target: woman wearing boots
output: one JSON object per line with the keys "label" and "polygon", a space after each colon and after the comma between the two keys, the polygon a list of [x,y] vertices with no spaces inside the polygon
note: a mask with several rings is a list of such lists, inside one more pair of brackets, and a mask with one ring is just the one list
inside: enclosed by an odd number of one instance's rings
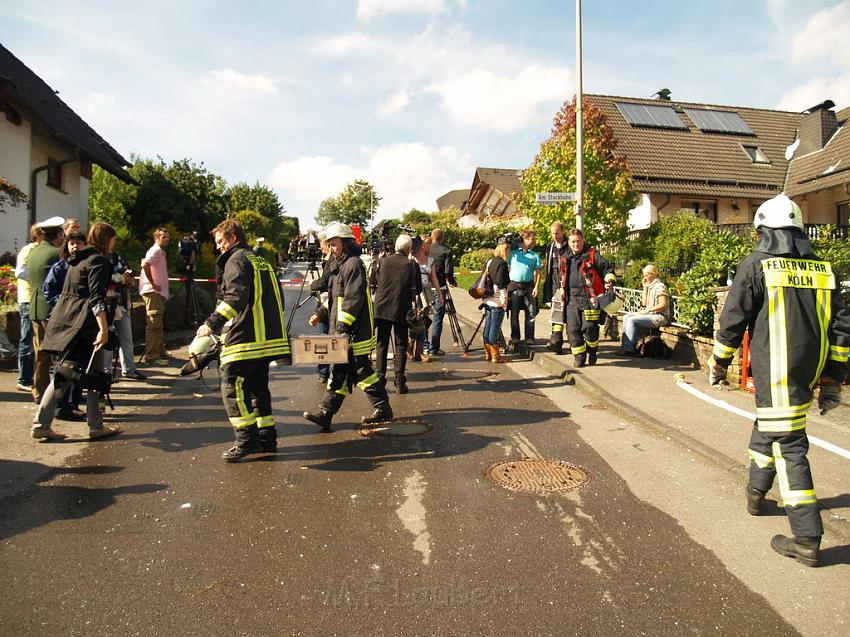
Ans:
{"label": "woman wearing boots", "polygon": [[493,295],[484,298],[483,302],[486,306],[486,312],[483,336],[485,352],[485,360],[497,363],[506,362],[500,355],[499,344],[501,333],[501,326],[504,319],[508,301],[507,289],[509,282],[507,259],[509,252],[509,244],[501,237],[494,251],[494,255],[487,267],[488,274],[493,284]]}

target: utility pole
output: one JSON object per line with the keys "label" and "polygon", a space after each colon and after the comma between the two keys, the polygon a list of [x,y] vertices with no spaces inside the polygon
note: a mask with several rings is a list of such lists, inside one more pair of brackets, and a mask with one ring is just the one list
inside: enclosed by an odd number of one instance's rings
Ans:
{"label": "utility pole", "polygon": [[577,229],[583,230],[584,169],[583,162],[583,101],[582,78],[582,44],[581,21],[581,0],[576,0],[576,191],[576,197],[575,208]]}

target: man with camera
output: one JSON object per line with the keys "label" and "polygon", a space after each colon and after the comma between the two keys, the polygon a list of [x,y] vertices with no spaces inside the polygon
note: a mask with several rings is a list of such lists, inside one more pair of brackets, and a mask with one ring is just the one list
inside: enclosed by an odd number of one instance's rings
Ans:
{"label": "man with camera", "polygon": [[165,250],[170,240],[169,231],[163,228],[157,228],[153,233],[154,243],[141,261],[140,293],[144,301],[146,313],[146,326],[144,362],[150,364],[161,358],[170,359],[172,355],[165,349],[164,338],[164,322],[165,304],[169,297],[169,290],[167,256]]}
{"label": "man with camera", "polygon": [[508,288],[509,297],[511,333],[509,347],[513,350],[520,340],[520,329],[519,316],[521,310],[525,313],[524,334],[526,343],[530,345],[534,339],[534,321],[537,311],[537,295],[541,274],[542,263],[539,256],[534,250],[536,239],[536,234],[532,229],[521,232],[521,242],[517,247],[512,247],[508,261],[510,282]]}
{"label": "man with camera", "polygon": [[375,292],[374,307],[376,334],[376,351],[377,373],[385,386],[389,339],[392,331],[395,348],[393,361],[395,378],[394,383],[399,395],[408,393],[405,372],[408,338],[407,316],[413,306],[413,301],[421,291],[421,279],[418,268],[410,259],[412,247],[412,239],[409,235],[400,234],[395,243],[395,253],[379,260],[373,273]]}
{"label": "man with camera", "polygon": [[267,260],[254,254],[248,245],[245,230],[236,220],[226,219],[213,230],[216,248],[221,254],[217,261],[218,303],[214,311],[195,333],[198,338],[208,337],[230,325],[223,338],[220,356],[223,403],[230,422],[234,429],[236,444],[221,455],[226,462],[237,462],[252,453],[277,451],[277,434],[274,421],[269,383],[269,362],[291,353],[285,325],[282,293],[273,268]]}
{"label": "man with camera", "polygon": [[443,321],[446,309],[446,300],[448,293],[448,285],[457,286],[453,273],[452,251],[443,244],[444,238],[444,233],[442,229],[436,228],[431,231],[431,245],[429,255],[433,260],[433,268],[436,274],[442,296],[443,302],[438,298],[435,302],[431,337],[429,343],[430,348],[428,354],[431,358],[445,354],[440,348],[440,342]]}

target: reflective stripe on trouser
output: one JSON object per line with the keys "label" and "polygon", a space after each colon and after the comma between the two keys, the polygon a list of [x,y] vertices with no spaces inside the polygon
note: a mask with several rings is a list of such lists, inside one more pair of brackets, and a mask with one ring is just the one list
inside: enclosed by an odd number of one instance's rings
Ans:
{"label": "reflective stripe on trouser", "polygon": [[330,414],[334,414],[339,410],[346,395],[350,394],[355,384],[365,392],[370,402],[374,406],[383,402],[388,402],[388,396],[384,386],[372,367],[369,355],[362,355],[354,356],[349,348],[349,363],[336,363],[331,366],[331,373],[326,394],[321,402],[321,409]]}
{"label": "reflective stripe on trouser", "polygon": [[570,302],[567,306],[567,330],[572,352],[576,357],[580,357],[585,354],[588,348],[595,350],[598,345],[599,337],[598,311],[595,312],[596,319],[592,320],[588,320],[586,316],[586,311],[579,307],[576,303]]}
{"label": "reflective stripe on trouser", "polygon": [[230,423],[237,431],[237,439],[242,442],[238,431],[244,429],[249,438],[255,437],[258,429],[264,431],[263,439],[276,439],[275,429],[272,411],[271,397],[268,384],[269,360],[251,359],[224,364],[221,368],[222,380],[221,390],[223,403]]}
{"label": "reflective stripe on trouser", "polygon": [[819,537],[824,533],[807,455],[809,444],[804,430],[783,433],[779,434],[759,431],[757,421],[753,427],[749,447],[750,466],[749,473],[749,485],[763,492],[769,491],[776,477],[779,482],[780,493],[793,535],[800,537]]}

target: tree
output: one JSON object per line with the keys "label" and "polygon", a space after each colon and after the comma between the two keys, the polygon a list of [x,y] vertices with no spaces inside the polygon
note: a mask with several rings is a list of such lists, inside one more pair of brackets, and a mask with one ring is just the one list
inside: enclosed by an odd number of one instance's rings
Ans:
{"label": "tree", "polygon": [[418,225],[430,225],[432,217],[429,213],[414,208],[402,215],[401,222],[402,224],[407,226]]}
{"label": "tree", "polygon": [[[617,142],[603,112],[593,104],[584,100],[584,150],[583,159],[585,184],[584,207],[584,233],[589,244],[616,244],[626,237],[629,210],[637,205],[638,197],[632,186],[625,159],[616,157],[614,153]],[[556,114],[550,138],[543,143],[535,160],[521,177],[522,191],[518,199],[518,209],[533,219],[538,235],[547,236],[552,222],[563,221],[567,226],[572,225],[573,203],[554,206],[543,206],[535,202],[535,192],[574,192],[576,188],[576,121],[575,98]]]}
{"label": "tree", "polygon": [[373,187],[369,182],[362,180],[357,180],[347,185],[343,191],[334,197],[327,198],[321,202],[316,217],[316,222],[323,226],[335,221],[351,225],[358,225],[365,228],[378,207],[381,198],[376,195]]}
{"label": "tree", "polygon": [[270,188],[257,182],[252,187],[244,182],[239,182],[228,188],[226,197],[228,213],[243,210],[254,210],[270,220],[275,220],[281,217],[285,212],[276,193]]}
{"label": "tree", "polygon": [[0,212],[6,213],[5,205],[16,206],[25,203],[28,199],[25,193],[19,189],[16,185],[11,183],[0,175]]}
{"label": "tree", "polygon": [[137,189],[135,185],[126,183],[94,164],[90,183],[88,203],[90,220],[107,222],[116,228],[129,228],[129,221],[127,215],[127,208],[135,199]]}

